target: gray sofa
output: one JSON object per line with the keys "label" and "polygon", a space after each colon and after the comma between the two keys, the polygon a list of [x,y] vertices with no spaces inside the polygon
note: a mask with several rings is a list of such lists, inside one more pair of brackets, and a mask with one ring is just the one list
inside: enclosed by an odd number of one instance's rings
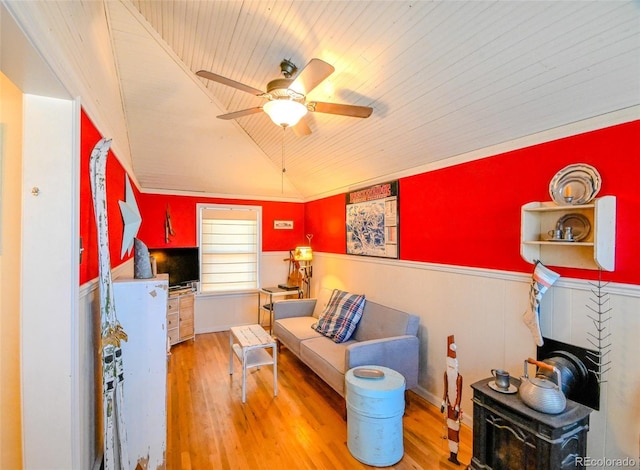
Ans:
{"label": "gray sofa", "polygon": [[296,299],[274,302],[274,317],[273,334],[281,345],[285,346],[339,394],[345,396],[345,374],[350,368],[366,365],[378,365],[388,367],[401,373],[406,378],[406,388],[411,389],[417,385],[418,375],[419,342],[417,337],[419,322],[418,316],[407,313],[366,300],[362,317],[350,340],[339,344],[311,328],[323,310],[331,294],[331,290],[322,288],[318,299]]}

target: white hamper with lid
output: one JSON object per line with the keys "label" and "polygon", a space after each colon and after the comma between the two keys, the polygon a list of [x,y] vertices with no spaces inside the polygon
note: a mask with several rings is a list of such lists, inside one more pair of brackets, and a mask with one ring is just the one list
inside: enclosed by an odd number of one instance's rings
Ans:
{"label": "white hamper with lid", "polygon": [[[375,466],[390,466],[401,460],[404,453],[402,417],[404,413],[405,401],[404,403],[405,378],[399,373],[384,366],[360,366],[350,370],[345,375],[346,389],[348,448],[353,457],[365,464]],[[372,369],[384,372],[384,378],[368,378],[358,377],[353,373],[359,369]]]}

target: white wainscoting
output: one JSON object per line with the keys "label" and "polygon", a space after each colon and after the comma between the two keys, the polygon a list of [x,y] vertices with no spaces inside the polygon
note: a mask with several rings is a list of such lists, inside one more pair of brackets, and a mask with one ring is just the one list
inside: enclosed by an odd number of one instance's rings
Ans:
{"label": "white wainscoting", "polygon": [[[365,294],[371,300],[419,315],[421,319],[420,375],[418,393],[439,407],[442,400],[447,335],[455,334],[460,372],[464,380],[463,405],[464,421],[471,424],[473,412],[471,384],[490,375],[490,368],[506,368],[515,377],[522,375],[524,359],[537,353],[531,334],[521,319],[528,302],[530,274],[320,253],[315,252],[313,263],[312,293],[321,288],[339,288]],[[591,429],[588,435],[588,456],[594,458],[638,458],[640,428],[640,289],[637,285],[609,284],[605,290],[610,294],[611,318],[607,325],[612,345],[611,370],[604,376],[607,381],[601,388],[601,408],[591,414]],[[541,325],[544,336],[568,343],[593,349],[587,340],[589,332],[596,333],[593,323],[588,317],[592,285],[588,282],[574,279],[561,279],[543,296]]]}

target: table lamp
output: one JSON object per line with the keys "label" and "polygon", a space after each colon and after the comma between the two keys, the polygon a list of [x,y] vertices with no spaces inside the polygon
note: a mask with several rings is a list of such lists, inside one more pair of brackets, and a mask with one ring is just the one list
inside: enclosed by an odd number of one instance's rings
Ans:
{"label": "table lamp", "polygon": [[304,246],[300,247],[296,247],[294,251],[294,260],[300,263],[300,271],[302,275],[302,279],[305,285],[305,294],[308,299],[310,296],[310,279],[312,276],[312,269],[311,262],[313,258],[313,254],[312,250],[310,246]]}

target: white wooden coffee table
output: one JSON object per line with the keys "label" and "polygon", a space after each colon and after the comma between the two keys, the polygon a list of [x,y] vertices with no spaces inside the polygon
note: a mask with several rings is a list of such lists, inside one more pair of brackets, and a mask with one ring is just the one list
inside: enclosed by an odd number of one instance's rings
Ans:
{"label": "white wooden coffee table", "polygon": [[[260,325],[250,325],[231,327],[229,336],[230,340],[229,374],[233,374],[233,357],[234,353],[239,358],[242,363],[242,403],[246,403],[246,376],[248,368],[257,367],[264,365],[273,365],[274,396],[277,396],[277,345],[275,339],[268,334]],[[268,353],[267,348],[272,348],[272,354]]]}

